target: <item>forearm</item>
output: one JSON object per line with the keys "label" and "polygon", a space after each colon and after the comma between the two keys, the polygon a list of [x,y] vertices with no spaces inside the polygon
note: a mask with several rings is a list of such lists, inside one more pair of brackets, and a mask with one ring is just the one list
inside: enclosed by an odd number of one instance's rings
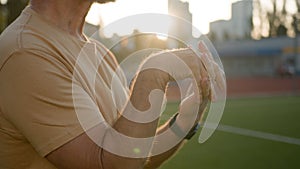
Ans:
{"label": "forearm", "polygon": [[[140,72],[136,78],[132,89],[130,99],[123,111],[122,114],[127,115],[131,113],[131,115],[143,113],[151,108],[151,111],[146,113],[160,113],[160,108],[162,104],[163,95],[155,95],[156,104],[154,109],[150,103],[149,96],[152,91],[156,89],[160,90],[164,92],[168,82],[168,74],[160,71],[152,69],[153,70],[145,70]],[[151,120],[150,118],[149,122],[138,122],[133,120],[127,119],[128,117],[121,116],[116,122],[113,127],[115,131],[123,135],[138,139],[141,138],[154,138],[157,129],[158,123],[158,118]],[[143,156],[136,158],[127,157],[122,157],[104,150],[102,154],[104,168],[123,168],[121,169],[130,168],[136,169],[139,168],[143,168],[147,159],[148,158]],[[113,135],[112,131],[108,131],[104,140],[103,144],[111,144],[116,147],[121,149],[128,148],[128,144],[135,144],[133,143],[124,141],[117,138],[115,139],[111,136]],[[149,154],[151,149],[144,149],[144,147],[139,147],[139,145],[136,145],[136,149],[132,150],[142,154]]]}
{"label": "forearm", "polygon": [[[106,135],[104,141],[105,147],[108,143],[112,147],[118,150],[125,151],[132,155],[126,156],[129,154],[122,155],[105,151],[102,156],[105,168],[115,169],[116,168],[120,168],[124,169],[129,168],[135,169],[144,167],[146,161],[149,155],[152,156],[147,164],[147,168],[155,168],[162,164],[167,159],[171,157],[179,148],[182,143],[183,138],[170,131],[167,126],[159,131],[164,133],[160,136],[156,136],[157,127],[166,86],[170,79],[182,79],[189,78],[192,74],[196,78],[197,86],[201,78],[200,73],[203,68],[199,67],[199,61],[193,57],[193,52],[189,50],[180,50],[178,51],[173,51],[170,53],[163,53],[155,55],[146,61],[136,79],[133,85],[130,98],[128,103],[123,110],[122,115],[117,121],[113,127],[116,132],[109,130]],[[181,115],[183,120],[179,120],[179,125],[186,133],[192,127],[197,116],[191,120],[184,120],[191,118],[187,116],[191,113],[185,113],[186,115]],[[133,119],[137,116],[145,116],[152,115],[152,120],[145,122],[141,122],[133,120],[127,116],[129,113]],[[138,142],[139,138],[149,138],[145,144]],[[163,94],[156,94],[157,89]],[[151,97],[155,92],[155,98]],[[194,103],[198,104],[199,100]],[[195,97],[196,101],[199,98]],[[121,134],[125,136],[118,136]],[[189,108],[186,109],[190,112]],[[127,135],[130,139],[126,138]],[[179,57],[174,57],[175,55]]]}
{"label": "forearm", "polygon": [[[159,167],[160,165],[171,157],[183,146],[186,141],[185,140],[190,138],[194,135],[197,130],[197,127],[198,123],[202,117],[203,114],[206,110],[207,104],[207,100],[202,102],[202,103],[201,107],[200,105],[198,111],[198,115],[196,118],[191,116],[192,115],[188,113],[190,108],[195,106],[195,97],[191,96],[184,100],[180,106],[179,115],[173,116],[173,120],[175,116],[175,121],[171,120],[167,122],[162,126],[160,128],[157,133],[158,136],[163,133],[164,133],[164,137],[157,138],[155,142],[166,142],[170,144],[172,144],[173,145],[161,153],[159,154],[154,150],[160,149],[160,150],[165,148],[160,145],[161,144],[155,144],[153,145],[152,154],[155,154],[149,158],[147,162],[146,169],[155,169]],[[190,122],[187,123],[193,124],[194,119],[195,122],[194,126],[190,129],[188,129],[189,131],[183,139],[182,135],[178,133],[181,133],[184,129],[184,125],[179,125],[185,123],[183,122],[184,120],[186,124],[186,120]],[[181,132],[177,133],[176,129],[171,129],[170,126],[174,127],[174,123],[176,123],[176,126],[180,127]],[[186,114],[183,116],[181,115]]]}
{"label": "forearm", "polygon": [[[152,156],[148,159],[146,164],[145,169],[155,169],[162,165],[165,161],[172,157],[184,144],[187,141],[183,140],[179,142],[179,143],[169,150],[164,152],[164,153]],[[167,131],[169,128],[169,121],[159,128],[157,134],[160,134]],[[154,143],[154,150],[156,145]]]}
{"label": "forearm", "polygon": [[[128,136],[138,138],[142,138],[154,136],[156,132],[159,118],[151,119],[144,121],[142,121],[146,119],[141,119],[141,121],[136,121],[126,118],[130,117],[135,118],[132,116],[138,115],[144,113],[152,113],[158,115],[157,117],[159,117],[163,100],[165,89],[167,85],[168,81],[168,74],[158,70],[153,69],[151,70],[145,70],[140,72],[135,80],[134,84],[131,90],[131,94],[130,99],[124,109],[122,113],[128,115],[129,112],[131,114],[125,117],[121,116],[115,124],[114,127],[116,130]],[[154,90],[160,90],[162,93],[162,95],[156,94],[152,100],[156,103],[150,103],[150,93]],[[154,115],[148,117],[156,117]]]}

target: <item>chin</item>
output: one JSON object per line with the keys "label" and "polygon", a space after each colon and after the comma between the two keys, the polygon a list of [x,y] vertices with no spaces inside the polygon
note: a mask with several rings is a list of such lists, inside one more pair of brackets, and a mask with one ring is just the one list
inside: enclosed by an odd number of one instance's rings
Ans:
{"label": "chin", "polygon": [[95,0],[93,1],[101,4],[102,4],[110,2],[115,2],[115,0]]}

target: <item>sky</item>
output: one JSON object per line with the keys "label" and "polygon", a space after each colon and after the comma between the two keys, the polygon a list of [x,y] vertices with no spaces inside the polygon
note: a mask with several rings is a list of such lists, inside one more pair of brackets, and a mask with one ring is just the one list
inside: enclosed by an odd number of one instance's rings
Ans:
{"label": "sky", "polygon": [[[113,3],[101,4],[94,4],[91,9],[86,19],[89,23],[96,24],[100,23],[105,26],[116,21],[121,18],[132,15],[146,13],[157,13],[168,14],[168,0],[117,0]],[[205,34],[209,32],[209,22],[222,19],[228,20],[231,16],[231,4],[239,0],[181,0],[190,4],[189,9],[193,16],[193,24],[201,33]],[[114,33],[123,34],[118,32],[107,32],[105,36],[110,36]]]}

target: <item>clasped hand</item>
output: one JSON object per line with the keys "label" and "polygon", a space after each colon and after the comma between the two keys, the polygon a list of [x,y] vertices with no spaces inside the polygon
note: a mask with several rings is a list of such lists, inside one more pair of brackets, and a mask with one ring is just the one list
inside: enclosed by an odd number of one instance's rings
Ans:
{"label": "clasped hand", "polygon": [[215,62],[211,54],[208,49],[203,42],[200,42],[198,48],[202,56],[198,56],[191,48],[187,48],[174,50],[164,51],[154,54],[147,59],[143,64],[142,69],[159,69],[161,73],[168,73],[169,77],[166,81],[176,81],[183,80],[189,78],[194,79],[193,83],[193,93],[185,98],[181,103],[179,109],[179,113],[177,121],[179,126],[187,130],[191,128],[194,124],[199,122],[208,105],[210,101],[217,101],[219,92],[221,94],[223,94],[226,87],[225,76],[224,72],[220,66]]}

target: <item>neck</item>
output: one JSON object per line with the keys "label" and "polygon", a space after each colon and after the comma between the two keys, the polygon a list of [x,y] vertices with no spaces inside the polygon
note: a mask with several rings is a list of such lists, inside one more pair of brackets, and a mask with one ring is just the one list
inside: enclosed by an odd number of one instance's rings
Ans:
{"label": "neck", "polygon": [[65,31],[71,35],[83,40],[85,39],[82,32],[84,23],[85,21],[85,17],[87,14],[89,9],[92,4],[92,1],[88,0],[31,0],[31,8],[35,11],[40,15],[50,22],[55,25],[59,28]]}

